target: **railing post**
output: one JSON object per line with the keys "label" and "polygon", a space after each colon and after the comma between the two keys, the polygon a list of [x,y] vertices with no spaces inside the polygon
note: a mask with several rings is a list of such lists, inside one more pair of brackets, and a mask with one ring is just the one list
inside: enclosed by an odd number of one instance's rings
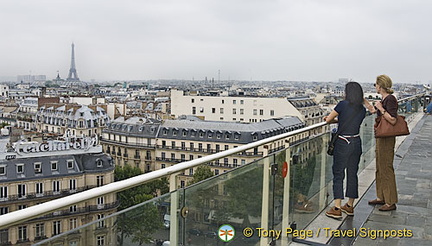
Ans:
{"label": "railing post", "polygon": [[[270,229],[269,226],[269,205],[270,199],[269,201],[270,193],[270,159],[268,155],[269,149],[269,145],[265,145],[263,149],[264,149],[264,153],[263,166],[263,172],[262,203],[261,223],[261,227],[266,229]],[[263,246],[268,245],[269,239],[268,237],[261,237],[260,240],[260,245]]]}
{"label": "railing post", "polygon": [[290,207],[290,192],[291,194],[290,185],[290,172],[291,148],[287,148],[285,151],[285,160],[287,163],[287,169],[285,178],[283,180],[284,184],[283,193],[283,200],[282,221],[282,228],[281,241],[281,245],[288,245],[289,241],[289,239],[285,233],[286,228],[290,227],[289,215]]}
{"label": "railing post", "polygon": [[[331,134],[327,133],[325,133],[323,139],[323,151],[321,151],[321,158],[320,179],[320,187],[326,187],[326,178],[325,173],[326,175],[327,157],[327,144],[330,140],[330,138]],[[319,208],[321,208],[325,207],[327,199],[327,192],[323,191],[319,192]]]}
{"label": "railing post", "polygon": [[179,245],[179,241],[178,239],[179,235],[178,231],[179,223],[178,217],[180,216],[178,212],[179,210],[178,205],[179,207],[179,194],[177,190],[177,177],[178,173],[174,173],[176,174],[171,174],[169,177],[169,188],[171,193],[170,204],[170,236],[169,241],[170,239],[170,245]]}

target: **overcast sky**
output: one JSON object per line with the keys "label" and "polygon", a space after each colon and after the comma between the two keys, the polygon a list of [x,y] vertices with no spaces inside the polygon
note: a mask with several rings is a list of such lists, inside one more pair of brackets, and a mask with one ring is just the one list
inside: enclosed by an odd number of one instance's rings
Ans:
{"label": "overcast sky", "polygon": [[61,78],[67,77],[70,65],[71,42],[75,43],[76,67],[80,78],[86,81],[95,80],[202,79],[206,77],[218,79],[218,69],[222,80],[266,80],[335,81],[339,78],[348,78],[361,82],[373,82],[377,75],[385,73],[392,77],[394,82],[427,83],[432,80],[432,0],[259,0],[123,0],[119,1],[109,0],[1,0],[0,8],[0,76],[13,76],[25,74],[42,74],[53,80],[59,70]]}

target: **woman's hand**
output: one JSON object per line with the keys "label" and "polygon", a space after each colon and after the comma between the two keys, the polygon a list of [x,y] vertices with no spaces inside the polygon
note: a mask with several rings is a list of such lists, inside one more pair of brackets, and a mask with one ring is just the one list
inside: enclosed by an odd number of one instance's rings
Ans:
{"label": "woman's hand", "polygon": [[385,111],[383,107],[381,102],[377,102],[375,105],[376,108],[381,112]]}
{"label": "woman's hand", "polygon": [[330,124],[332,123],[336,123],[338,122],[336,118],[338,115],[338,113],[334,110],[327,116],[323,117],[323,120],[328,123]]}
{"label": "woman's hand", "polygon": [[365,106],[368,110],[370,112],[373,114],[374,113],[376,113],[376,111],[375,107],[371,104],[370,103],[365,97],[364,100],[364,104]]}

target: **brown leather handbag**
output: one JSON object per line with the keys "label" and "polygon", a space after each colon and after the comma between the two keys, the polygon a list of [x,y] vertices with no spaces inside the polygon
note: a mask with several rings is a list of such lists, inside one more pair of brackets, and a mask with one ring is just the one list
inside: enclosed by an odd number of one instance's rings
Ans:
{"label": "brown leather handbag", "polygon": [[378,138],[386,137],[397,136],[409,135],[410,134],[407,123],[404,116],[398,115],[397,116],[397,120],[394,126],[387,121],[382,117],[384,116],[380,116],[375,119],[374,132],[375,130],[375,137]]}

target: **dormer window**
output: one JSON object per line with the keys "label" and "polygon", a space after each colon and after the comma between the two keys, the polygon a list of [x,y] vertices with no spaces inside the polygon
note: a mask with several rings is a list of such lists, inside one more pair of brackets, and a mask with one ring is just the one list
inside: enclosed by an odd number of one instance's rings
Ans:
{"label": "dormer window", "polygon": [[101,159],[97,159],[96,162],[97,167],[103,167],[103,161]]}
{"label": "dormer window", "polygon": [[6,175],[6,167],[7,166],[4,165],[0,166],[0,175]]}
{"label": "dormer window", "polygon": [[53,171],[57,171],[58,170],[57,161],[52,161],[51,164],[51,170]]}
{"label": "dormer window", "polygon": [[35,164],[34,162],[34,169],[35,173],[42,173],[42,164],[40,162],[36,162]]}
{"label": "dormer window", "polygon": [[21,174],[24,173],[24,164],[17,164],[16,167],[17,173]]}
{"label": "dormer window", "polygon": [[[72,160],[67,160],[67,168],[69,169],[73,169],[74,165],[74,161]],[[108,151],[109,153],[109,150]]]}

